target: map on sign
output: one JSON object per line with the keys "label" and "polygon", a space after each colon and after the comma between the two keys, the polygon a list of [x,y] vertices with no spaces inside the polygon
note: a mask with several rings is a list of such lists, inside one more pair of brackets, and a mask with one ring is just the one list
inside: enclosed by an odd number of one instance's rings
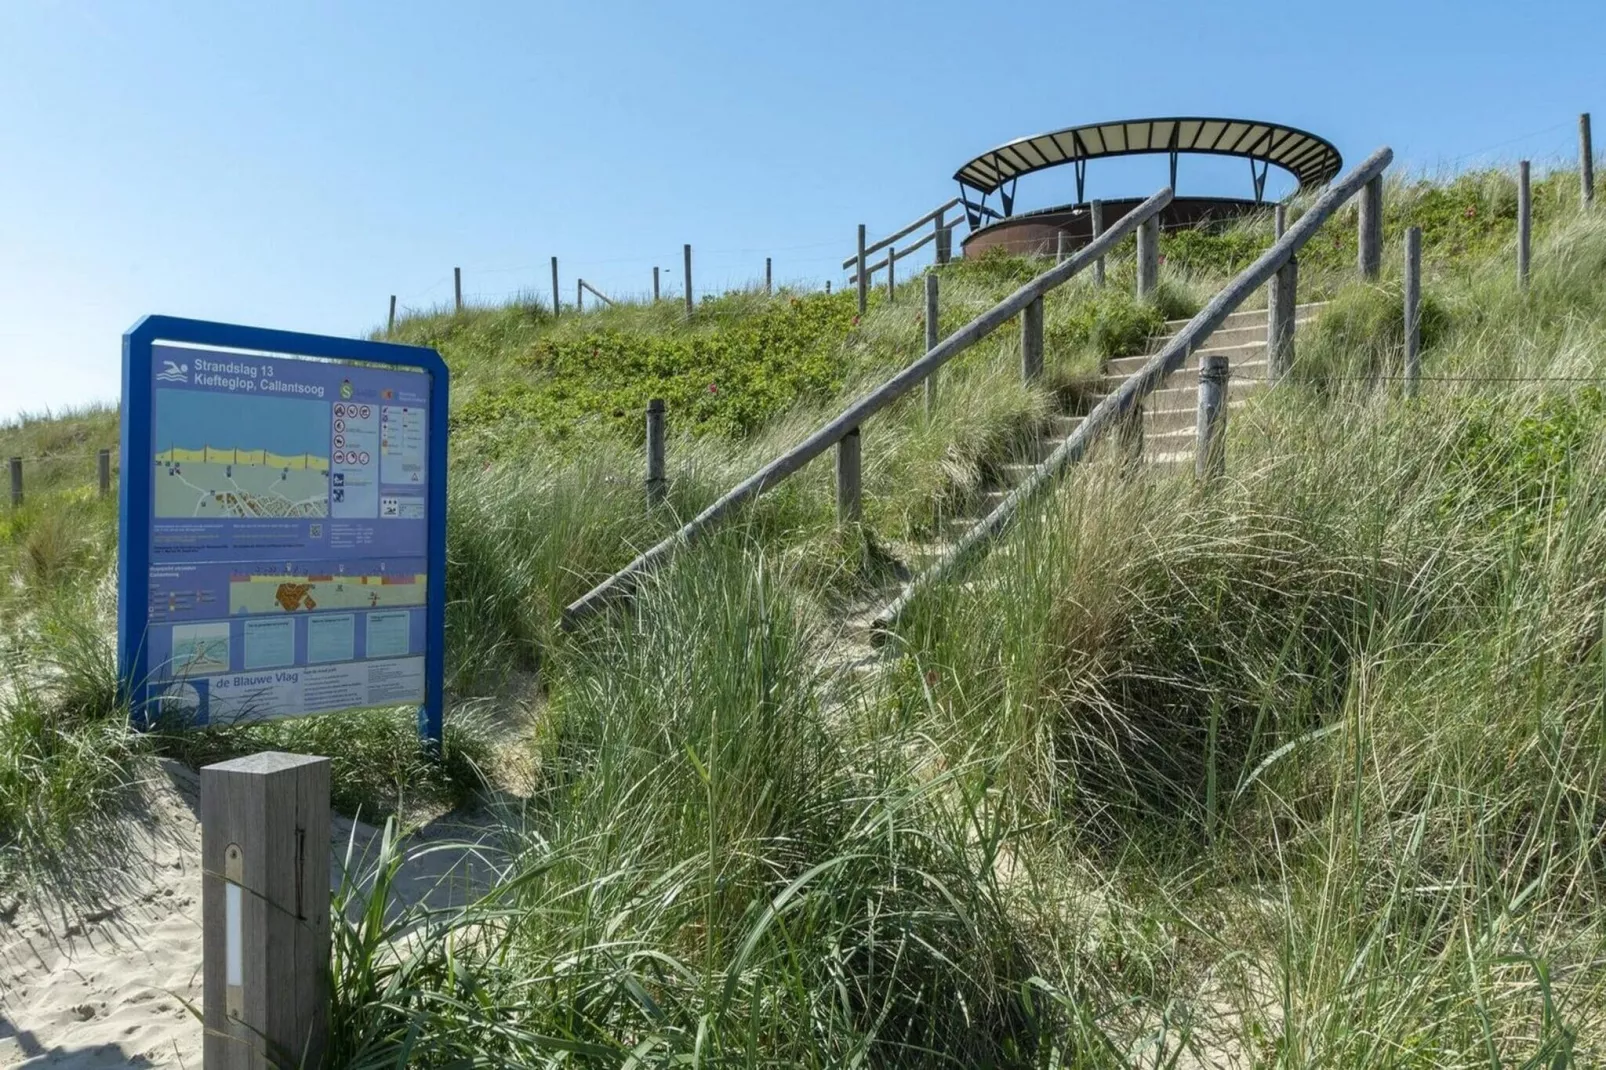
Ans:
{"label": "map on sign", "polygon": [[156,409],[155,446],[155,513],[157,517],[326,517],[329,511],[330,457],[329,406],[316,401],[262,396],[244,398],[239,406],[221,407],[204,393],[165,388]]}
{"label": "map on sign", "polygon": [[[124,456],[149,458],[126,486],[119,579],[119,648],[125,678],[140,681],[135,707],[203,723],[399,705],[421,706],[426,735],[439,739],[440,641],[443,627],[444,493],[432,475],[442,472],[444,421],[432,418],[444,396],[446,370],[432,350],[298,335],[316,350],[374,353],[373,361],[270,352],[248,343],[274,332],[222,327],[242,348],[173,344],[165,335],[128,343],[130,381],[144,384],[124,406]],[[220,325],[165,320],[162,324],[215,337]]]}

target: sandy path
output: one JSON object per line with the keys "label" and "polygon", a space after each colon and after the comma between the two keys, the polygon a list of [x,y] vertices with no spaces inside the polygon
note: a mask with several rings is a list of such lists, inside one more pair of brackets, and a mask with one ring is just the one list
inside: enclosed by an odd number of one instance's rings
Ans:
{"label": "sandy path", "polygon": [[[185,1002],[201,1009],[201,888],[197,774],[175,762],[164,762],[149,780],[145,808],[150,820],[121,822],[115,834],[125,837],[126,856],[119,856],[118,872],[73,895],[74,905],[23,903],[0,896],[0,1068],[201,1067],[201,1026]],[[438,851],[403,869],[403,883],[411,898],[439,899],[447,889],[439,880],[461,857]],[[336,815],[331,833],[332,879],[337,882],[354,824]],[[359,822],[356,827],[359,857],[378,832]],[[472,830],[460,826],[440,829],[423,840],[464,836]]]}

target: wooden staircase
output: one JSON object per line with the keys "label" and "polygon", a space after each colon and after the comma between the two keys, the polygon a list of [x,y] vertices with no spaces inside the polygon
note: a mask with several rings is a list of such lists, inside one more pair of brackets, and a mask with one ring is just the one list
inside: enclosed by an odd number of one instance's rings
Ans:
{"label": "wooden staircase", "polygon": [[[1142,459],[1146,469],[1160,474],[1193,471],[1197,424],[1198,371],[1204,355],[1224,355],[1229,359],[1228,414],[1240,410],[1268,385],[1267,341],[1268,315],[1264,308],[1232,313],[1216,331],[1146,398],[1143,407]],[[1066,411],[1053,414],[1042,425],[1038,436],[1005,462],[991,466],[982,490],[972,496],[958,513],[943,517],[927,539],[907,542],[894,548],[910,572],[917,572],[942,554],[992,510],[1074,431],[1084,417]],[[1100,402],[1149,361],[1189,320],[1166,321],[1166,334],[1152,340],[1144,354],[1108,359],[1099,382],[1099,391],[1084,400],[1088,408]],[[1295,317],[1296,334],[1318,317],[1326,302],[1297,305]]]}
{"label": "wooden staircase", "polygon": [[[1145,400],[1143,407],[1143,459],[1160,470],[1192,470],[1197,432],[1198,375],[1203,357],[1210,355],[1226,356],[1229,362],[1228,417],[1269,385],[1267,354],[1268,315],[1265,309],[1236,311],[1164,381]],[[1153,341],[1146,354],[1108,360],[1101,383],[1102,391],[1090,400],[1095,405],[1144,365],[1188,320],[1166,321],[1166,335]],[[1319,315],[1325,301],[1296,306],[1295,335]]]}

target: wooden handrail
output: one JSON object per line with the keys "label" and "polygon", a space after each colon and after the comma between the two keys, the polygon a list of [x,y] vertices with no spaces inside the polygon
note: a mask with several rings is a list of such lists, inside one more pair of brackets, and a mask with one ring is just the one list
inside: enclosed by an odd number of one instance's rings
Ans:
{"label": "wooden handrail", "polygon": [[[912,254],[919,249],[936,239],[938,233],[934,230],[918,241],[906,247],[897,247],[891,250],[891,256],[896,260]],[[882,259],[866,266],[866,275],[871,275],[887,266],[887,258]],[[858,279],[856,271],[848,278],[848,285],[854,285]]]}
{"label": "wooden handrail", "polygon": [[735,508],[784,480],[948,362],[1021,313],[1027,306],[1112,251],[1121,241],[1170,203],[1173,194],[1169,187],[1161,189],[1068,259],[1055,265],[943,340],[891,378],[857,399],[835,418],[725,494],[673,534],[659,542],[564,609],[562,624],[566,629],[597,610],[613,595],[627,593],[638,577],[665,559],[677,546],[689,542]]}
{"label": "wooden handrail", "polygon": [[[866,247],[865,253],[867,257],[893,243],[927,223],[931,222],[951,209],[960,205],[960,199],[956,197],[929,212],[897,231]],[[841,266],[845,269],[855,267],[857,263],[857,253],[844,260]]]}
{"label": "wooden handrail", "polygon": [[1284,266],[1337,210],[1387,168],[1393,159],[1392,150],[1383,146],[1326,191],[1296,223],[1262,255],[1231,281],[1154,356],[1090,412],[1073,433],[993,510],[929,568],[907,584],[900,595],[874,623],[882,632],[894,626],[917,593],[943,577],[985,542],[1000,531],[1022,504],[1069,465],[1081,459],[1094,440],[1146,397],[1250,295]]}

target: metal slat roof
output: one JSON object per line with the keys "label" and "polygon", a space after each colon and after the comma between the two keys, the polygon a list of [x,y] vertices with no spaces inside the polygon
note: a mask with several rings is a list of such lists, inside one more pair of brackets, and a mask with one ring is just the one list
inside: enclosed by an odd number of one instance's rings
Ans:
{"label": "metal slat roof", "polygon": [[955,179],[985,194],[1022,175],[1069,162],[1106,157],[1170,152],[1174,136],[1177,153],[1231,155],[1273,164],[1291,173],[1303,189],[1323,186],[1340,172],[1343,157],[1330,142],[1306,131],[1279,124],[1241,119],[1198,117],[1171,117],[1106,122],[1066,128],[1009,142],[972,159],[955,173]]}

